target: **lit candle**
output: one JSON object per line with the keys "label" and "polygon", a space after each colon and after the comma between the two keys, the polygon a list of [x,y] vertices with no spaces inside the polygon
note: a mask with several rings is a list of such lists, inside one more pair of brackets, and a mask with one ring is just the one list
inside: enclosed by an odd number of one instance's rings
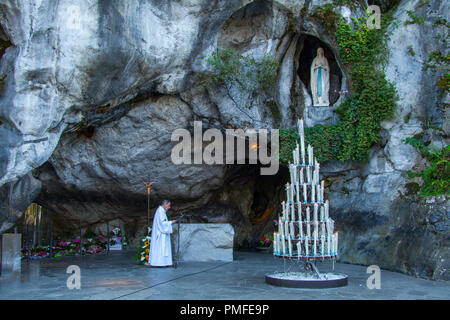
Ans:
{"label": "lit candle", "polygon": [[304,202],[307,203],[307,194],[306,183],[304,183],[303,186],[303,190]]}
{"label": "lit candle", "polygon": [[296,164],[298,165],[300,163],[299,154],[299,146],[297,142],[296,147]]}
{"label": "lit candle", "polygon": [[288,242],[289,256],[292,256],[292,246],[291,239],[292,238],[288,237]]}
{"label": "lit candle", "polygon": [[321,229],[322,235],[325,235],[326,233],[325,228],[325,224],[323,221],[321,224]]}
{"label": "lit candle", "polygon": [[288,223],[287,219],[283,224],[283,228],[284,236],[285,238],[289,237]]}
{"label": "lit candle", "polygon": [[314,203],[315,201],[315,186],[313,183],[311,186],[311,202]]}
{"label": "lit candle", "polygon": [[282,239],[280,234],[278,234],[277,237],[277,250],[278,254],[281,254],[281,239]]}
{"label": "lit candle", "polygon": [[289,186],[290,186],[289,182],[288,182],[285,187],[286,191],[286,202],[289,203],[289,194],[290,196],[289,190]]}
{"label": "lit candle", "polygon": [[314,221],[317,221],[318,219],[318,205],[316,202],[314,205]]}
{"label": "lit candle", "polygon": [[317,202],[322,202],[322,200],[320,196],[321,196],[320,188],[320,184],[317,183],[316,188]]}
{"label": "lit candle", "polygon": [[325,219],[328,220],[329,216],[329,209],[328,211],[329,207],[329,203],[327,199],[325,202]]}
{"label": "lit candle", "polygon": [[322,205],[320,208],[320,221],[324,222],[325,221],[324,218],[324,208]]}
{"label": "lit candle", "polygon": [[300,201],[297,206],[298,212],[298,219],[301,223],[302,219],[302,205]]}
{"label": "lit candle", "polygon": [[316,221],[314,221],[314,233],[316,236],[317,238],[318,236],[318,222]]}
{"label": "lit candle", "polygon": [[324,180],[322,180],[321,183],[321,202],[324,202]]}
{"label": "lit candle", "polygon": [[328,255],[331,255],[331,238],[329,233],[328,232],[327,239],[327,247]]}
{"label": "lit candle", "polygon": [[308,256],[309,256],[309,247],[308,249],[309,243],[309,238],[306,238],[304,243],[305,245],[305,255]]}
{"label": "lit candle", "polygon": [[306,169],[307,181],[308,183],[311,182],[311,167],[307,166]]}
{"label": "lit candle", "polygon": [[303,222],[300,221],[299,223],[299,227],[300,237],[302,239],[304,235],[303,234]]}
{"label": "lit candle", "polygon": [[291,184],[294,180],[293,171],[293,164],[289,164],[289,168],[290,180]]}
{"label": "lit candle", "polygon": [[291,238],[295,238],[295,234],[294,223],[292,220],[290,223],[290,230]]}
{"label": "lit candle", "polygon": [[296,243],[297,249],[297,256],[300,257],[301,255],[301,241],[299,241]]}
{"label": "lit candle", "polygon": [[301,168],[300,173],[300,184],[303,184],[304,183],[303,168]]}
{"label": "lit candle", "polygon": [[282,246],[283,256],[286,252],[285,237],[283,235],[281,238]]}
{"label": "lit candle", "polygon": [[299,131],[301,146],[302,164],[305,164],[305,149],[304,132],[303,119],[300,119],[299,124]]}
{"label": "lit candle", "polygon": [[279,226],[278,224],[279,228],[279,234],[282,236],[284,236],[284,229],[283,227],[284,225],[281,218],[279,220]]}
{"label": "lit candle", "polygon": [[293,165],[293,179],[292,184],[295,185],[298,183],[297,178],[297,166],[295,165]]}
{"label": "lit candle", "polygon": [[273,253],[274,255],[277,254],[277,234],[275,231],[273,234],[273,240],[274,238],[273,245],[273,250],[274,248]]}
{"label": "lit candle", "polygon": [[291,184],[291,188],[289,189],[291,194],[291,203],[294,202],[294,184]]}
{"label": "lit candle", "polygon": [[314,243],[313,248],[314,256],[318,255],[317,254],[317,234],[315,233],[313,233],[313,237]]}
{"label": "lit candle", "polygon": [[293,203],[290,205],[292,206],[291,209],[291,221],[295,221],[295,204]]}
{"label": "lit candle", "polygon": [[332,255],[335,255],[335,236],[333,233],[331,236],[331,249]]}
{"label": "lit candle", "polygon": [[310,210],[308,206],[306,209],[307,227],[307,235],[309,238],[311,234],[310,229]]}
{"label": "lit candle", "polygon": [[324,248],[325,244],[325,236],[323,233],[321,236],[321,255],[324,256],[325,254]]}

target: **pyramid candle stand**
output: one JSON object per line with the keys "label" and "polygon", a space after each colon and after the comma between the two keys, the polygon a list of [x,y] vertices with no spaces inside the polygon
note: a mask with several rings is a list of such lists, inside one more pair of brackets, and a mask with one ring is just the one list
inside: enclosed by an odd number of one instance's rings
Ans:
{"label": "pyramid candle stand", "polygon": [[286,185],[287,201],[282,202],[282,213],[278,220],[278,230],[274,232],[273,253],[274,257],[289,263],[296,263],[303,266],[303,272],[287,272],[285,267],[283,272],[266,275],[266,282],[272,285],[305,288],[326,288],[343,286],[347,285],[347,276],[332,272],[320,273],[315,263],[319,261],[332,260],[334,270],[334,262],[338,254],[338,232],[334,232],[334,220],[329,217],[329,202],[324,200],[324,181],[319,182],[319,175],[320,165],[314,157],[312,146],[308,145],[306,154],[305,147],[303,119],[299,119],[298,124],[298,130],[300,138],[300,143],[293,151],[293,162],[289,164],[290,180]]}

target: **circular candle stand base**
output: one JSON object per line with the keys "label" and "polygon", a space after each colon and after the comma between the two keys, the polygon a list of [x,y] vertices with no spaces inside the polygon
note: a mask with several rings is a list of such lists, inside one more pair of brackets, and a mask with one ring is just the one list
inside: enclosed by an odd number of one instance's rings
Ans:
{"label": "circular candle stand base", "polygon": [[266,274],[265,279],[266,283],[276,286],[295,288],[303,288],[318,289],[333,288],[345,286],[348,284],[348,279],[347,275],[332,272],[320,274],[321,278],[316,275],[310,273],[304,272],[291,272],[287,273],[282,273]]}

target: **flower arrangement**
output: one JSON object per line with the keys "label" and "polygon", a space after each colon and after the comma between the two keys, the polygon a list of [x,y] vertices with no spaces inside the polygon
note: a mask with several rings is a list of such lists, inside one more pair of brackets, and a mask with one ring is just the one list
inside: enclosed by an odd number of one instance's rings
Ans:
{"label": "flower arrangement", "polygon": [[266,247],[270,247],[270,246],[272,243],[273,239],[273,235],[269,235],[265,234],[267,235],[261,237],[259,240],[259,246]]}
{"label": "flower arrangement", "polygon": [[147,235],[141,239],[141,247],[139,248],[138,259],[140,264],[144,264],[148,263],[149,259],[150,248],[151,236]]}
{"label": "flower arrangement", "polygon": [[[53,254],[52,256],[57,258],[65,256],[79,254],[80,250],[80,244],[81,242],[79,238],[78,238],[73,241],[57,241],[55,246],[53,246]],[[91,238],[84,240],[82,244],[82,252],[90,254],[97,254],[103,252],[106,248],[107,241],[102,237],[100,236],[95,239]],[[40,246],[28,248],[24,246],[21,251],[22,255],[22,258],[26,258],[29,252],[31,259],[37,259],[51,256],[50,255],[50,246]]]}

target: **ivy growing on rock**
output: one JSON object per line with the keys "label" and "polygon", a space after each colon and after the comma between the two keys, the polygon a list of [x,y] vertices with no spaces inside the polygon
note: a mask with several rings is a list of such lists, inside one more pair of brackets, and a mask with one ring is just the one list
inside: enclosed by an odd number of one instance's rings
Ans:
{"label": "ivy growing on rock", "polygon": [[[201,85],[208,88],[217,87],[224,88],[226,93],[238,109],[249,117],[254,120],[245,110],[251,108],[255,99],[262,96],[270,96],[270,92],[276,83],[276,79],[279,63],[270,56],[265,56],[260,59],[245,56],[232,49],[224,49],[214,53],[206,60],[211,67],[211,71],[201,76]],[[243,107],[236,101],[232,92],[235,88],[241,95],[241,101],[247,101],[250,103]],[[271,103],[269,110],[274,114],[279,113],[275,106]],[[272,98],[263,100],[273,102]]]}
{"label": "ivy growing on rock", "polygon": [[415,138],[406,138],[405,143],[409,144],[416,148],[420,152],[421,156],[428,160],[429,164],[424,170],[417,172],[408,171],[409,178],[422,177],[423,183],[420,187],[420,194],[424,196],[433,196],[445,194],[450,194],[450,146],[447,146],[440,149],[434,146],[428,147],[421,141]]}

